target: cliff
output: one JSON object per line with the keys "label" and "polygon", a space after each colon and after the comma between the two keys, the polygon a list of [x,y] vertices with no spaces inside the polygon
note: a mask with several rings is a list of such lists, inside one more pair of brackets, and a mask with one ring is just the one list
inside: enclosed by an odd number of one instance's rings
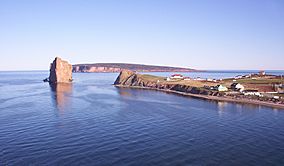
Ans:
{"label": "cliff", "polygon": [[50,69],[50,74],[48,80],[51,83],[68,83],[72,81],[72,65],[58,57],[56,57],[52,64],[51,62]]}
{"label": "cliff", "polygon": [[190,72],[195,71],[194,69],[186,68],[173,67],[163,66],[144,65],[140,64],[135,64],[117,63],[98,63],[94,64],[79,64],[73,65],[73,72],[120,72],[123,70],[130,70],[140,72]]}
{"label": "cliff", "polygon": [[207,89],[200,87],[196,87],[177,83],[164,81],[167,78],[148,75],[146,75],[138,74],[134,72],[127,70],[122,70],[114,83],[115,86],[126,87],[134,87],[147,88],[161,90],[167,90],[180,92],[194,94],[196,94],[217,96],[223,95],[220,93],[215,91],[211,91]]}

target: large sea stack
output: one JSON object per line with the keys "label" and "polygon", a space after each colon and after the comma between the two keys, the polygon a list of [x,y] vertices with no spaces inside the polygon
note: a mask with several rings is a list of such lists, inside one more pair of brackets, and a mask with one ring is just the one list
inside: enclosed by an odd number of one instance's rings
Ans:
{"label": "large sea stack", "polygon": [[56,57],[52,64],[51,62],[50,69],[49,82],[52,83],[68,83],[72,82],[72,65],[58,57]]}

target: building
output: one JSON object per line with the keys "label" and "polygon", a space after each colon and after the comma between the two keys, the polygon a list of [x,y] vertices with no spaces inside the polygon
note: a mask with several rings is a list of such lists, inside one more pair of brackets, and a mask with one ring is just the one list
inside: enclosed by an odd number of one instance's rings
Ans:
{"label": "building", "polygon": [[189,77],[184,77],[184,80],[188,81],[192,79]]}
{"label": "building", "polygon": [[199,81],[203,81],[206,80],[199,77],[195,78],[193,80]]}
{"label": "building", "polygon": [[275,88],[278,93],[284,93],[284,85],[282,84],[278,84],[280,85],[275,85]]}
{"label": "building", "polygon": [[219,90],[217,91],[222,92],[228,91],[228,88],[222,85],[217,85],[215,88],[215,90]]}
{"label": "building", "polygon": [[250,95],[255,96],[262,96],[259,91],[258,93],[258,90],[244,90],[242,93],[246,96]]}
{"label": "building", "polygon": [[175,74],[171,75],[170,79],[183,79],[184,77],[180,74]]}
{"label": "building", "polygon": [[236,78],[234,79],[240,79],[244,76],[240,75],[238,75],[234,77]]}
{"label": "building", "polygon": [[259,76],[265,76],[266,75],[265,71],[259,71]]}
{"label": "building", "polygon": [[231,89],[236,91],[240,91],[240,92],[244,91],[245,87],[244,89],[244,86],[239,83],[234,83],[232,84],[231,85]]}

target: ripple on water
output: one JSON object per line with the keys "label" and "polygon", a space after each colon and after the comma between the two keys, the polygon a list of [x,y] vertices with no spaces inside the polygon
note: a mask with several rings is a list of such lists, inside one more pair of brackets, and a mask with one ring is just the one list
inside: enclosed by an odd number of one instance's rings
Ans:
{"label": "ripple on water", "polygon": [[[5,165],[145,165],[281,165],[284,161],[284,111],[275,110],[265,107],[251,106],[240,104],[216,102],[152,91],[113,88],[111,84],[117,74],[106,75],[91,73],[81,75],[77,73],[73,75],[76,81],[70,86],[53,89],[47,84],[41,84],[31,81],[24,84],[10,83],[14,87],[1,94],[0,99],[0,161]],[[1,92],[7,88],[0,80]]]}

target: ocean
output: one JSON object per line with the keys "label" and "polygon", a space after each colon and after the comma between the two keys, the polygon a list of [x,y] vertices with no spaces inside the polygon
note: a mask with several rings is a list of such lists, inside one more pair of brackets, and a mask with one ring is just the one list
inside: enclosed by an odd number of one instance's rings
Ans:
{"label": "ocean", "polygon": [[[284,110],[255,105],[220,102],[176,95],[163,92],[139,89],[117,88],[112,85],[119,73],[73,73],[74,82],[70,84],[64,84],[53,86],[41,81],[49,75],[48,71],[20,71],[18,72],[0,72],[0,165],[18,165],[22,166],[29,165],[90,165],[103,166],[114,165],[118,166],[171,165],[216,165],[220,166],[235,165],[284,165]],[[247,74],[258,71],[210,71],[205,72],[181,73],[186,76],[208,78],[220,78],[231,77],[242,74]],[[167,76],[173,73],[148,73],[154,75]],[[284,71],[268,71],[269,74],[284,74]]]}

